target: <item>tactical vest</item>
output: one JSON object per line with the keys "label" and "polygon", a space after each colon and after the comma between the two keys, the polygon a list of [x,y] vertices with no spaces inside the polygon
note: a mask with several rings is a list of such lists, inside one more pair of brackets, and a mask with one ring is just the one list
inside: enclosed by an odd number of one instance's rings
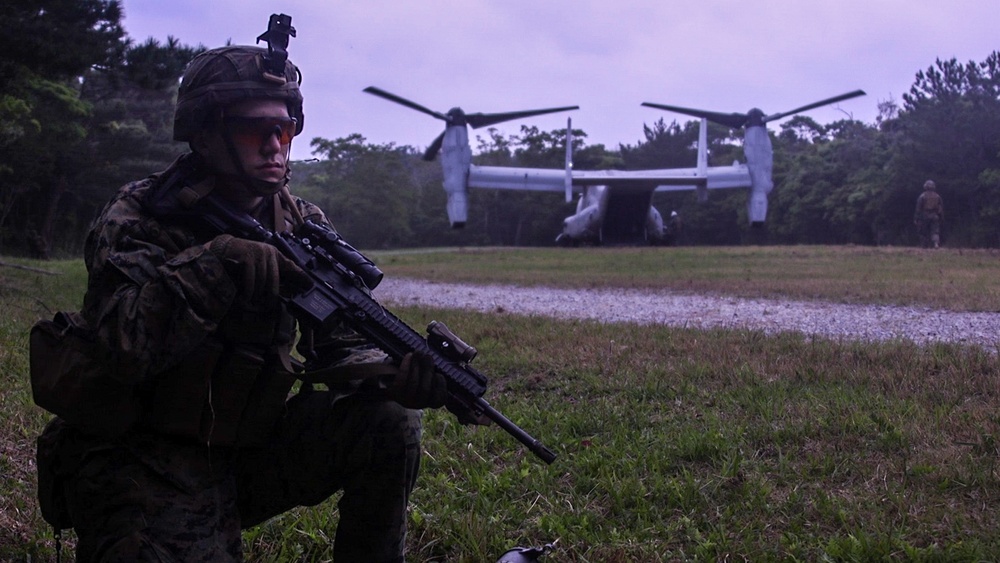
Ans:
{"label": "tactical vest", "polygon": [[[234,310],[220,324],[217,334],[184,359],[178,366],[158,376],[152,392],[144,422],[157,432],[192,439],[207,445],[237,446],[241,447],[263,445],[284,411],[284,404],[296,378],[291,353],[295,335],[295,321],[283,307],[278,314],[261,315],[251,311]],[[273,205],[275,230],[287,230],[295,227],[293,216],[282,204],[279,194],[274,194]]]}
{"label": "tactical vest", "polygon": [[[83,430],[100,436],[115,437],[135,428],[142,428],[215,446],[255,446],[264,443],[284,411],[284,404],[295,378],[291,352],[295,335],[295,320],[282,309],[278,314],[258,315],[249,312],[237,313],[224,321],[215,335],[185,357],[174,367],[143,384],[131,385],[117,380],[108,372],[108,358],[102,356],[93,329],[78,312],[59,312],[53,319],[38,321],[31,330],[29,355],[31,384],[35,403]],[[280,229],[294,228],[297,217],[283,205],[279,194],[274,194],[274,223]]]}

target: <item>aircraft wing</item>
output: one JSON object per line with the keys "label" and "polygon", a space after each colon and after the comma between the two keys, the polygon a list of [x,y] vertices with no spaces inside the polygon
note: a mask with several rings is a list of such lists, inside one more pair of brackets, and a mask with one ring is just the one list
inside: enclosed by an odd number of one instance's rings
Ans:
{"label": "aircraft wing", "polygon": [[561,169],[543,169],[484,166],[470,165],[467,183],[468,187],[473,188],[519,190],[524,191],[546,191],[563,192],[565,185],[565,171]]}
{"label": "aircraft wing", "polygon": [[[571,170],[573,186],[606,185],[614,189],[630,188],[663,191],[682,191],[703,188],[712,189],[750,187],[750,177],[745,165],[736,164],[732,166],[709,167],[700,175],[698,168],[685,168],[631,171],[611,170],[587,171]],[[562,169],[521,168],[471,165],[469,169],[468,187],[472,188],[554,192],[562,193],[565,189],[566,171]]]}
{"label": "aircraft wing", "polygon": [[706,172],[706,183],[699,185],[695,184],[685,185],[673,184],[675,185],[665,184],[657,185],[656,192],[694,190],[703,186],[709,189],[751,188],[751,182],[748,168],[743,164],[735,164],[731,166],[723,166],[707,167]]}

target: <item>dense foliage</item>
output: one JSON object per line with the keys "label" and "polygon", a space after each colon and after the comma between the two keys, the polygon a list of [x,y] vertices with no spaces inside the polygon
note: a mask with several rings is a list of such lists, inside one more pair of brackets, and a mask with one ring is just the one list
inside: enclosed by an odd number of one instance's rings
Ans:
{"label": "dense foliage", "polygon": [[[172,106],[183,65],[203,47],[184,46],[176,39],[135,43],[121,26],[121,5],[115,0],[13,0],[0,7],[8,25],[0,43],[0,253],[42,257],[78,255],[90,219],[121,184],[164,168],[187,147],[171,140]],[[749,229],[746,218],[747,190],[715,191],[701,204],[690,191],[654,195],[654,203],[664,216],[676,209],[685,219],[684,244],[825,244],[910,245],[918,240],[912,223],[914,202],[925,179],[934,178],[947,207],[942,239],[949,246],[1000,247],[1000,101],[1000,52],[993,52],[983,62],[942,60],[916,73],[912,87],[900,102],[881,99],[875,124],[847,119],[824,125],[800,114],[770,132],[775,150],[774,182],[766,228]],[[318,160],[295,165],[294,189],[323,206],[340,229],[361,248],[381,248],[450,245],[551,245],[573,207],[556,194],[471,190],[468,226],[459,232],[448,229],[439,166],[421,160],[418,147],[368,144],[360,133],[331,140],[315,137],[310,144]],[[585,131],[574,131],[574,166],[578,169],[634,169],[694,166],[697,124],[659,121],[643,126],[644,139],[635,145],[587,145]],[[476,163],[560,168],[563,164],[565,134],[524,125],[519,134],[504,137],[492,129],[474,141]],[[710,164],[722,166],[742,159],[741,132],[710,125]]]}
{"label": "dense foliage", "polygon": [[161,168],[184,150],[171,139],[172,111],[178,80],[188,60],[201,48],[186,47],[171,37],[164,46],[152,39],[138,45],[126,36],[121,24],[122,10],[118,0],[17,0],[0,8],[8,26],[0,41],[0,181],[0,253],[41,256],[77,254],[91,219],[121,184]]}

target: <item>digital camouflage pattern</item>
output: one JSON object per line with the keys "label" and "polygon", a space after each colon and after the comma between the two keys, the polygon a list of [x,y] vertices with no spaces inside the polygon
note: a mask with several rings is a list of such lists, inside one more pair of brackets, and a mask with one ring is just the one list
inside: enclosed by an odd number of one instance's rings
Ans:
{"label": "digital camouflage pattern", "polygon": [[407,503],[419,469],[420,414],[391,402],[375,402],[356,395],[332,401],[329,391],[306,391],[290,399],[288,412],[267,447],[247,449],[218,448],[172,441],[150,433],[134,432],[111,445],[63,428],[61,438],[87,450],[78,470],[68,481],[68,505],[79,539],[77,551],[78,561],[192,561],[219,562],[240,560],[240,528],[255,525],[297,506],[314,506],[342,489],[334,554],[336,562],[401,561],[405,538]]}
{"label": "digital camouflage pattern", "polygon": [[[307,386],[286,402],[284,414],[263,447],[241,448],[214,445],[163,435],[140,423],[135,430],[113,440],[88,436],[58,421],[45,431],[57,443],[69,510],[78,533],[78,560],[167,561],[223,561],[240,559],[239,531],[297,506],[317,504],[342,489],[335,555],[338,561],[400,561],[405,534],[405,511],[419,465],[420,413],[349,389],[319,390]],[[167,172],[124,186],[101,214],[87,240],[84,256],[90,277],[82,313],[94,328],[114,378],[154,390],[208,346],[220,344],[255,349],[263,356],[288,357],[291,346],[290,318],[281,307],[262,311],[240,300],[238,288],[210,247],[212,236],[183,221],[166,221],[147,214],[145,202]],[[386,356],[346,328],[315,338],[316,352],[325,365],[382,362]],[[328,222],[318,207],[296,197],[295,203],[304,218]],[[257,216],[264,225],[274,228],[277,198]],[[210,374],[184,373],[195,381]]]}

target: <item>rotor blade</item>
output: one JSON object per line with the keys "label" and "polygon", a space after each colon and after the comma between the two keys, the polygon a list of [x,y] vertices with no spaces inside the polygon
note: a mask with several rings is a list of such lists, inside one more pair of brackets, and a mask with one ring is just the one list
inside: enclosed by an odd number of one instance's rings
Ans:
{"label": "rotor blade", "polygon": [[857,90],[851,92],[806,105],[793,110],[768,116],[764,118],[764,122],[774,121],[797,113],[856,97],[867,94],[862,90]]}
{"label": "rotor blade", "polygon": [[433,161],[441,148],[445,132],[442,132],[431,144],[424,153],[423,158],[426,161]]}
{"label": "rotor blade", "polygon": [[432,110],[406,99],[373,86],[369,86],[362,91],[394,102],[437,118],[447,122],[449,121],[448,116]]}
{"label": "rotor blade", "polygon": [[645,102],[640,105],[670,111],[695,117],[704,118],[715,123],[735,129],[742,128],[746,123],[749,117],[745,114],[733,113],[727,114],[702,110],[687,108],[677,106],[658,104]]}
{"label": "rotor blade", "polygon": [[466,121],[473,129],[508,121],[538,115],[579,109],[579,106],[568,106],[555,108],[488,114],[478,113],[466,115]]}

